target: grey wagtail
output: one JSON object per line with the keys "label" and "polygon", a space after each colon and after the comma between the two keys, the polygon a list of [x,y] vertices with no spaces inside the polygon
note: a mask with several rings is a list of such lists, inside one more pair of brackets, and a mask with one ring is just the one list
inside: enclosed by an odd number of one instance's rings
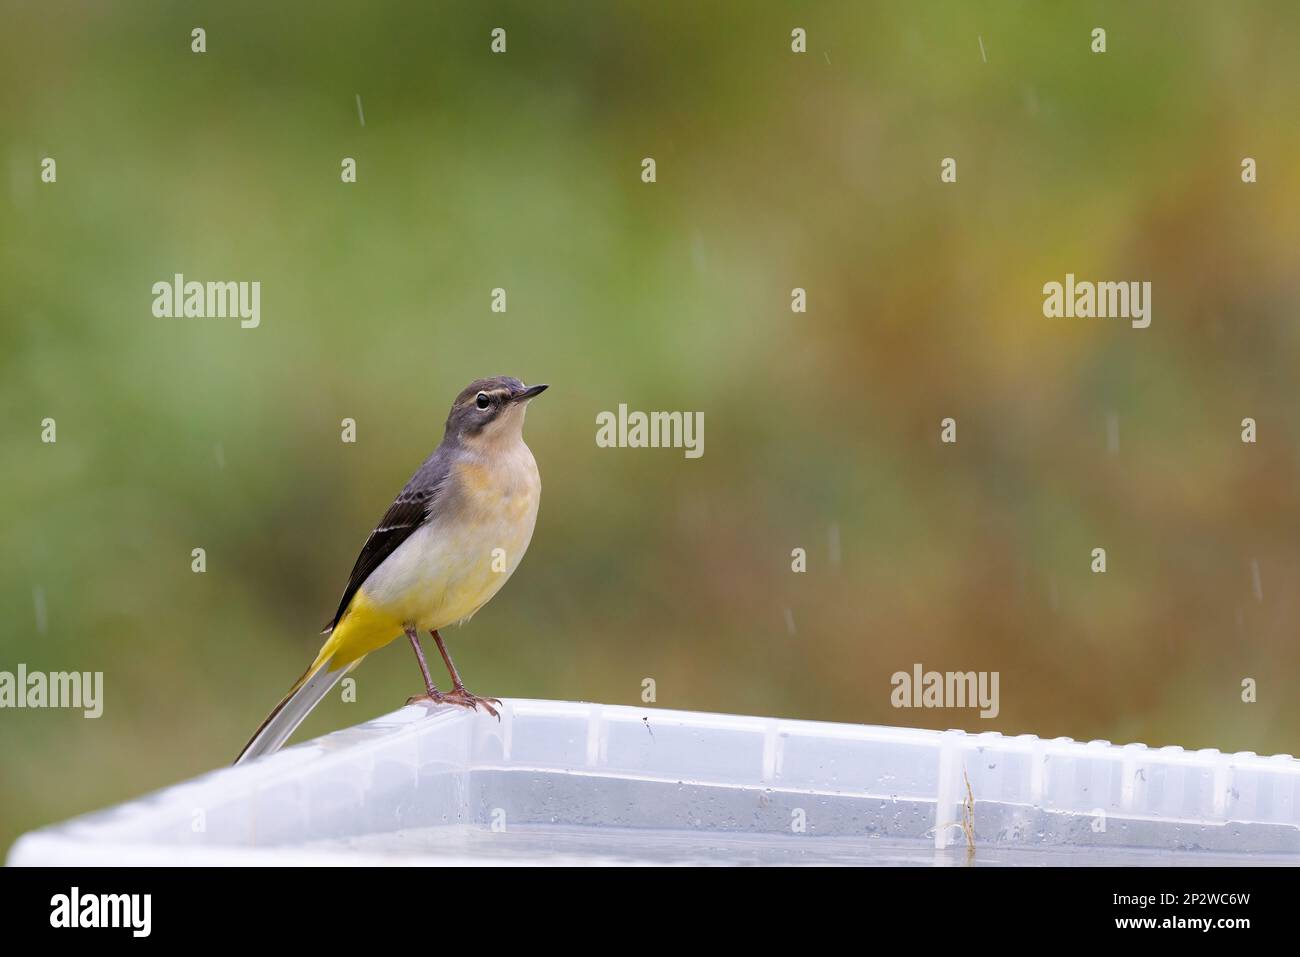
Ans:
{"label": "grey wagtail", "polygon": [[[415,651],[427,693],[407,700],[457,704],[476,710],[479,704],[499,720],[497,699],[480,697],[467,691],[438,632],[454,623],[463,623],[496,594],[521,561],[534,531],[540,496],[540,478],[535,459],[522,437],[527,404],[548,386],[529,386],[510,376],[476,380],[463,390],[452,405],[441,443],[406,484],[368,538],[357,559],[335,615],[323,630],[328,637],[312,664],[261,725],[234,763],[238,764],[277,750],[321,699],[369,653],[405,634]],[[449,673],[453,689],[440,692],[432,682],[421,645],[419,630],[430,631]]]}

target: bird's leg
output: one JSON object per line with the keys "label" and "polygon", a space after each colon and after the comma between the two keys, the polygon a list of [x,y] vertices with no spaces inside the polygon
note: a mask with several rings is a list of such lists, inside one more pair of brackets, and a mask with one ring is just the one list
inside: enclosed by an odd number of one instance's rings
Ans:
{"label": "bird's leg", "polygon": [[462,705],[476,710],[481,703],[485,710],[500,721],[500,715],[493,705],[501,706],[499,699],[474,695],[466,689],[438,631],[434,629],[431,634],[435,641],[453,682],[453,690],[441,696],[445,701]]}
{"label": "bird's leg", "polygon": [[423,652],[418,632],[411,626],[406,626],[404,630],[414,649],[427,691],[427,695],[419,696],[413,696],[407,700],[407,705],[421,701],[430,701],[434,703],[444,703],[445,697],[433,684]]}

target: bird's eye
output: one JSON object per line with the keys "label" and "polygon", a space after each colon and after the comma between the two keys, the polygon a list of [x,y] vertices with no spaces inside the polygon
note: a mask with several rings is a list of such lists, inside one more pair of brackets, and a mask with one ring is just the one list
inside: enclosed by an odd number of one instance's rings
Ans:
{"label": "bird's eye", "polygon": [[487,409],[490,403],[488,395],[484,392],[478,392],[476,399],[476,405],[479,410],[483,410]]}

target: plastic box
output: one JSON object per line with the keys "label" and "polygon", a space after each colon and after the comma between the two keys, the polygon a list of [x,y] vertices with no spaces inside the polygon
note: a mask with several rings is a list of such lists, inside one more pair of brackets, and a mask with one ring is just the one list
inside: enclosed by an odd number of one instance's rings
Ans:
{"label": "plastic box", "polygon": [[240,767],[223,769],[127,804],[27,834],[10,850],[9,865],[594,863],[1109,864],[1300,863],[1300,762],[1290,758],[1037,738],[825,723],[519,699],[504,702],[501,722],[458,708],[413,706]]}

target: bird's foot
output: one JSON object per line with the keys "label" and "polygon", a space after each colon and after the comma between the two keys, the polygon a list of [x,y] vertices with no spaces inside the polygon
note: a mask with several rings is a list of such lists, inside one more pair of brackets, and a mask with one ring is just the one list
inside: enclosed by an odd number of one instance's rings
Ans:
{"label": "bird's foot", "polygon": [[447,703],[457,704],[475,710],[481,704],[486,712],[500,721],[500,714],[493,705],[501,706],[501,700],[491,697],[481,697],[470,692],[462,686],[456,686],[452,691],[442,694],[442,700]]}
{"label": "bird's foot", "polygon": [[406,703],[408,706],[413,704],[422,703],[441,704],[446,703],[446,695],[435,690],[431,693],[420,695],[412,696],[407,699]]}

